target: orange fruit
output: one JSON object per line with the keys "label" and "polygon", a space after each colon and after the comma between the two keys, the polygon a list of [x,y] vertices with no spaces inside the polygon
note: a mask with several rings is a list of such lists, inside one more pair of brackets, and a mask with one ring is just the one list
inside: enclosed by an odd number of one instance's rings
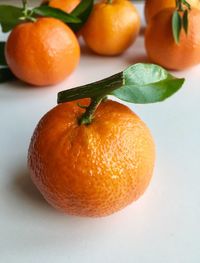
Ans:
{"label": "orange fruit", "polygon": [[71,13],[76,7],[80,2],[80,0],[44,0],[43,3],[48,3],[49,6],[60,9],[63,11],[68,12],[66,13]]}
{"label": "orange fruit", "polygon": [[[78,125],[78,120],[85,110],[79,107],[76,101],[60,104],[46,114],[40,121],[34,133],[30,144],[28,158],[28,164],[33,181],[44,197],[51,205],[65,213],[81,216],[97,217],[109,215],[123,208],[141,196],[147,187],[151,178],[154,165],[155,153],[154,143],[149,130],[139,117],[131,111],[128,107],[113,101],[109,100],[100,104],[95,113],[93,121],[90,125]],[[83,105],[89,105],[89,99],[83,99],[78,102]]]}
{"label": "orange fruit", "polygon": [[[166,8],[175,8],[176,4],[176,1],[174,0],[146,0],[145,3],[145,17],[147,22],[149,22],[152,17],[161,11]],[[187,0],[188,3],[193,7],[200,9],[200,0]]]}
{"label": "orange fruit", "polygon": [[82,29],[82,35],[86,43],[92,51],[98,54],[103,55],[117,55],[121,53],[127,49],[132,43],[136,38],[139,32],[140,26],[140,20],[138,12],[134,5],[130,1],[124,0],[114,0],[109,2],[104,0],[99,3],[95,4],[93,9],[86,23]]}
{"label": "orange fruit", "polygon": [[145,44],[148,55],[151,61],[164,67],[169,69],[180,70],[187,68],[200,63],[200,10],[196,9],[192,9],[189,13],[188,17],[189,25],[188,32],[187,36],[183,30],[181,32],[180,39],[180,43],[176,44],[173,37],[172,28],[172,15],[175,9],[172,8],[168,9],[164,9],[152,18],[147,27],[145,35]]}
{"label": "orange fruit", "polygon": [[7,41],[5,52],[6,60],[13,74],[21,80],[33,85],[40,86],[53,85],[63,80],[71,74],[78,64],[80,56],[80,48],[76,37],[70,28],[62,22],[53,18],[41,18],[34,22],[27,22],[16,26],[11,33]]}

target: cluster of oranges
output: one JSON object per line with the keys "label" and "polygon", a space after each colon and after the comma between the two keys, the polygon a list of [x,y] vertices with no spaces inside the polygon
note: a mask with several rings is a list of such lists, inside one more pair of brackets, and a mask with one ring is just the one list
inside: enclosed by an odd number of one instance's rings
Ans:
{"label": "cluster of oranges", "polygon": [[[66,24],[56,19],[55,18],[39,18],[34,22],[28,22],[20,24],[13,29],[8,39],[6,46],[6,59],[9,67],[16,77],[30,84],[38,86],[43,86],[56,84],[66,78],[77,67],[80,57],[80,50],[78,38]],[[121,53],[131,45],[139,32],[140,26],[140,19],[137,10],[131,2],[126,0],[116,0],[110,1],[108,0],[95,4],[93,9],[86,23],[78,34],[82,36],[89,47],[95,52],[102,55],[117,55]],[[69,13],[81,2],[78,0],[50,0],[42,2],[52,7],[57,8]]]}
{"label": "cluster of oranges", "polygon": [[[59,210],[71,214],[85,216],[104,216],[116,212],[141,196],[149,184],[153,170],[155,158],[155,146],[149,130],[139,117],[127,107],[116,102],[106,100],[98,104],[94,119],[90,125],[81,124],[77,121],[92,104],[90,98],[66,103],[59,105],[47,113],[40,121],[34,133],[29,147],[28,164],[32,179],[47,201]],[[41,17],[34,21],[21,23],[13,29],[6,44],[5,54],[7,63],[16,77],[35,86],[53,85],[65,79],[77,67],[80,57],[80,48],[77,35],[65,24],[59,20],[51,17]],[[199,63],[200,45],[200,34],[196,30],[200,21],[198,10],[191,8],[189,19],[189,36],[181,35],[180,46],[174,43],[170,26],[171,15],[175,5],[169,5],[175,1],[148,0],[146,4],[145,12],[148,24],[145,37],[147,51],[151,60],[167,67],[179,69]],[[88,19],[78,34],[82,36],[89,48],[94,52],[100,55],[119,55],[128,48],[136,38],[140,30],[140,20],[138,12],[134,5],[129,0],[105,0],[95,5]],[[69,13],[79,4],[81,0],[44,0],[42,3]],[[184,55],[184,60],[180,57]]]}
{"label": "cluster of oranges", "polygon": [[[15,27],[9,37],[6,47],[6,57],[7,63],[14,75],[23,81],[38,86],[53,85],[63,80],[71,74],[77,66],[80,58],[80,48],[78,38],[67,25],[57,19],[51,18],[40,18],[35,22],[26,22]],[[176,7],[176,0],[147,0],[145,4],[145,14],[147,23],[147,27],[145,35],[145,44],[148,56],[151,61],[167,68],[180,70],[194,65],[200,63],[200,0],[187,0],[191,6],[189,13],[189,25],[187,36],[182,30],[179,44],[175,43],[172,32],[171,19],[173,13]],[[100,55],[117,55],[123,52],[131,45],[138,35],[140,28],[140,20],[137,9],[129,0],[104,0],[95,4],[87,21],[78,34],[82,36],[91,50]],[[69,13],[80,3],[80,0],[44,0],[42,4],[47,4],[52,7],[57,8]]]}

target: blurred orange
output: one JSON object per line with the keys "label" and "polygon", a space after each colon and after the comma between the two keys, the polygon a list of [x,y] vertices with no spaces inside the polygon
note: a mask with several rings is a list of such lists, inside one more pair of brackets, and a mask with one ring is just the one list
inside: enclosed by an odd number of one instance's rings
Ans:
{"label": "blurred orange", "polygon": [[17,25],[12,31],[7,41],[5,52],[7,62],[14,75],[23,81],[38,86],[53,85],[65,79],[76,67],[79,61],[80,55],[80,48],[76,37],[70,28],[58,19],[50,18],[41,18],[34,22],[27,22]]}
{"label": "blurred orange", "polygon": [[181,31],[179,44],[176,44],[173,37],[172,28],[172,16],[175,9],[173,8],[167,8],[169,9],[164,9],[152,18],[147,26],[145,36],[145,43],[147,52],[149,57],[151,61],[164,67],[169,69],[180,70],[193,66],[200,63],[200,10],[196,9],[192,9],[188,14],[189,26],[187,35],[183,30]]}
{"label": "blurred orange", "polygon": [[84,39],[89,48],[96,53],[102,55],[117,55],[121,53],[127,49],[133,42],[136,38],[139,32],[140,26],[140,20],[138,12],[136,8],[130,1],[124,0],[120,0],[106,1],[104,0],[94,5],[93,10],[88,19],[86,23],[83,27],[81,32]]}
{"label": "blurred orange", "polygon": [[[176,4],[176,0],[146,0],[145,3],[145,17],[147,22],[149,22],[152,17],[163,9],[168,8],[175,8]],[[200,9],[200,0],[187,0],[188,3],[193,7]]]}
{"label": "blurred orange", "polygon": [[43,3],[48,3],[49,6],[60,9],[68,13],[72,12],[75,8],[80,2],[80,0],[44,0]]}

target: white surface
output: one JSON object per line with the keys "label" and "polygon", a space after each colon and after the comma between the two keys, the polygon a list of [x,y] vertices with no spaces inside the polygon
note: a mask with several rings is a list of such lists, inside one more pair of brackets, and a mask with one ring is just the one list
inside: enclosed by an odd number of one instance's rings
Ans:
{"label": "white surface", "polygon": [[66,262],[70,263],[89,262],[100,263],[104,262],[115,263],[161,263],[195,263],[200,262],[200,164],[200,123],[199,119],[200,107],[200,66],[187,71],[177,73],[178,76],[185,76],[187,80],[183,89],[167,101],[163,103],[152,105],[131,105],[132,109],[143,118],[150,128],[154,136],[157,146],[157,160],[154,176],[150,186],[147,191],[141,199],[124,210],[109,217],[98,219],[81,218],[63,215],[52,208],[45,202],[30,180],[26,165],[27,148],[34,128],[43,114],[56,105],[56,95],[58,91],[90,82],[106,77],[123,69],[132,63],[146,60],[143,44],[143,38],[139,37],[136,43],[121,57],[106,58],[93,55],[84,50],[79,68],[69,79],[56,87],[44,88],[33,88],[19,82],[6,83],[0,86],[0,114],[1,118],[0,139],[0,263],[41,263],[45,262],[52,263]]}

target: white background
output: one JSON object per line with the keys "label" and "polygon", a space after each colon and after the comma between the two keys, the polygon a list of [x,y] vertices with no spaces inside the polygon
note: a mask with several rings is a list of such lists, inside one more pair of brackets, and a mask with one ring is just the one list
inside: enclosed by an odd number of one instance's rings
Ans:
{"label": "white background", "polygon": [[[173,73],[179,76],[186,76],[186,82],[182,90],[165,102],[152,105],[128,105],[147,123],[153,134],[157,147],[157,160],[153,179],[149,188],[141,199],[124,210],[106,218],[95,219],[74,217],[61,214],[49,206],[43,199],[30,180],[26,165],[27,150],[32,132],[40,118],[50,109],[56,105],[56,95],[58,91],[83,84],[103,78],[122,70],[131,64],[140,61],[147,61],[143,44],[143,37],[140,36],[137,41],[123,56],[108,58],[96,56],[83,47],[80,65],[74,74],[66,81],[56,86],[47,88],[34,88],[20,82],[13,82],[0,85],[0,263],[44,263],[59,263],[63,262],[74,263],[92,262],[97,263],[107,262],[112,263],[161,263],[195,263],[200,262],[200,119],[200,65],[185,72]],[[142,14],[142,5],[138,6]],[[0,34],[0,40],[5,37]]]}

